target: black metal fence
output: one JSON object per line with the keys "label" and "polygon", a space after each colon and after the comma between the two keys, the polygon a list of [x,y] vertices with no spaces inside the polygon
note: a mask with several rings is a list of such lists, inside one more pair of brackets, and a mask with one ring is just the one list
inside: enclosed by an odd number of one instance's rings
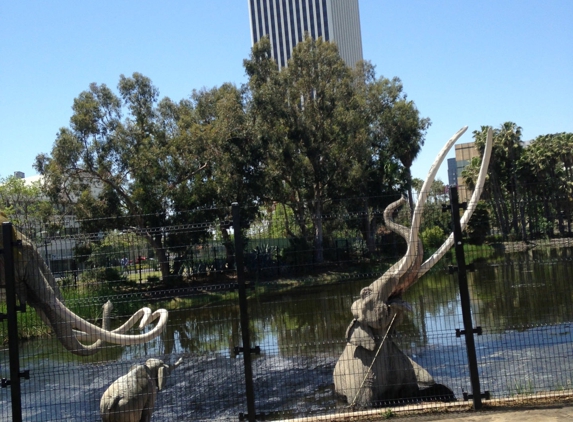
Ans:
{"label": "black metal fence", "polygon": [[[152,420],[274,420],[367,411],[373,414],[427,406],[441,407],[445,401],[469,402],[478,409],[484,400],[562,395],[573,388],[573,244],[567,212],[549,218],[546,198],[521,209],[541,210],[544,219],[534,214],[518,220],[528,228],[503,232],[488,204],[481,204],[472,223],[464,233],[453,225],[460,214],[445,195],[428,200],[420,231],[426,259],[454,231],[455,247],[402,296],[412,308],[389,333],[393,342],[428,374],[418,378],[419,384],[436,385],[431,394],[391,398],[377,397],[370,405],[350,406],[353,399],[336,394],[333,371],[347,344],[347,329],[354,319],[350,308],[363,289],[405,255],[407,242],[384,227],[382,209],[396,198],[352,199],[327,206],[323,215],[300,217],[279,206],[264,210],[231,207],[227,210],[204,210],[178,214],[161,226],[135,227],[129,219],[68,222],[68,226],[53,224],[48,227],[3,224],[0,285],[7,288],[0,302],[0,347],[0,420],[71,420],[100,421],[100,402],[107,388],[135,365],[156,357],[169,366],[167,382],[156,394]],[[64,348],[58,338],[67,334],[54,323],[50,329],[31,304],[57,316],[55,308],[41,304],[43,297],[31,286],[32,269],[41,266],[40,257],[52,272],[67,308],[96,326],[103,323],[103,304],[112,301],[111,329],[116,330],[138,309],[148,306],[154,311],[162,307],[170,312],[166,327],[157,338],[135,345],[104,344],[95,354],[81,357]],[[27,241],[35,245],[38,262],[21,263],[28,255],[22,252]],[[411,217],[405,205],[394,220],[407,226]],[[140,330],[135,326],[128,334],[147,333],[157,321]],[[81,339],[83,345],[95,340]]]}

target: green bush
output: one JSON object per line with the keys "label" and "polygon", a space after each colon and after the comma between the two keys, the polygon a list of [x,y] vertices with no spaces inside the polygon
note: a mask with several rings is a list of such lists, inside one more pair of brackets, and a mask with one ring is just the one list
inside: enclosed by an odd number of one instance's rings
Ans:
{"label": "green bush", "polygon": [[468,236],[468,243],[475,245],[482,245],[485,241],[490,230],[490,218],[487,206],[484,201],[480,201],[471,218],[466,229],[466,233]]}
{"label": "green bush", "polygon": [[421,239],[425,249],[436,249],[440,247],[442,243],[447,239],[444,232],[439,226],[435,226],[425,229],[420,235]]}
{"label": "green bush", "polygon": [[109,267],[107,268],[97,268],[88,270],[83,272],[80,277],[80,282],[85,283],[100,283],[108,281],[116,282],[118,281],[125,282],[126,278],[117,268],[113,267]]}

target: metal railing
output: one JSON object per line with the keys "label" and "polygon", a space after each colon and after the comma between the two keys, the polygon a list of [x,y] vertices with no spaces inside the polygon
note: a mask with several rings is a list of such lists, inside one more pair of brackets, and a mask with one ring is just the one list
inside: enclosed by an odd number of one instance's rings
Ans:
{"label": "metal railing", "polygon": [[[13,263],[20,244],[10,223],[3,223],[2,244],[3,284],[6,288],[6,308],[1,312],[0,335],[9,347],[0,352],[1,401],[0,420],[61,420],[97,420],[101,394],[133,364],[143,363],[150,357],[172,362],[181,357],[183,363],[174,370],[164,391],[157,391],[153,420],[269,420],[351,412],[349,401],[338,396],[333,385],[333,370],[346,344],[346,328],[353,318],[349,309],[361,290],[400,258],[406,244],[394,235],[379,230],[374,243],[361,236],[360,223],[381,213],[340,212],[323,216],[325,225],[332,225],[323,242],[323,261],[316,260],[317,243],[307,238],[277,240],[281,231],[268,228],[284,224],[277,217],[269,224],[269,215],[242,227],[240,205],[232,204],[230,224],[225,225],[232,242],[223,241],[212,229],[222,225],[217,221],[155,228],[161,234],[171,272],[162,273],[159,252],[147,247],[132,230],[62,236],[67,245],[74,244],[74,265],[62,269],[57,279],[68,307],[93,323],[102,320],[101,307],[108,299],[114,303],[112,323],[116,326],[141,305],[170,309],[168,326],[159,338],[138,346],[107,346],[91,358],[74,357],[57,342],[32,308],[26,309]],[[474,409],[481,409],[483,399],[560,393],[573,387],[573,329],[573,288],[568,281],[573,273],[573,242],[555,232],[555,237],[525,242],[494,238],[481,244],[473,244],[459,226],[459,208],[455,189],[451,189],[450,216],[425,216],[425,228],[450,221],[456,245],[429,274],[423,277],[404,297],[413,307],[392,335],[396,344],[440,385],[452,391],[458,401],[472,400]],[[401,397],[375,402],[371,408],[425,405],[439,406],[439,398],[455,399],[436,390],[433,396]],[[435,248],[428,230],[423,237],[427,249]],[[396,221],[408,221],[405,209],[396,217]],[[133,253],[145,249],[147,256]],[[458,340],[465,337],[465,349]]]}

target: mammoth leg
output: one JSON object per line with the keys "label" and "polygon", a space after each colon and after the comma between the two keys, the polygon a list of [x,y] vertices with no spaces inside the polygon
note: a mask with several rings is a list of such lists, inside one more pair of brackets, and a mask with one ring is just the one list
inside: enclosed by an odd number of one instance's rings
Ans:
{"label": "mammoth leg", "polygon": [[417,396],[418,388],[415,369],[410,360],[395,344],[391,339],[387,339],[382,346],[380,353],[376,357],[376,350],[372,351],[348,343],[334,369],[334,381],[336,393],[345,397],[349,404],[354,406],[363,407],[379,404],[399,398],[412,398]]}

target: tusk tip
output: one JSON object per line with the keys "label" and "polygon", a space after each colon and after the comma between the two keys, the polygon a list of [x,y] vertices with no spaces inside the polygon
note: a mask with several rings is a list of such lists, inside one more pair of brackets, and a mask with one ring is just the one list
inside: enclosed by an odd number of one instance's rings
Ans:
{"label": "tusk tip", "polygon": [[140,310],[143,314],[139,325],[139,329],[143,329],[146,326],[151,322],[151,319],[152,313],[150,308],[145,307]]}

